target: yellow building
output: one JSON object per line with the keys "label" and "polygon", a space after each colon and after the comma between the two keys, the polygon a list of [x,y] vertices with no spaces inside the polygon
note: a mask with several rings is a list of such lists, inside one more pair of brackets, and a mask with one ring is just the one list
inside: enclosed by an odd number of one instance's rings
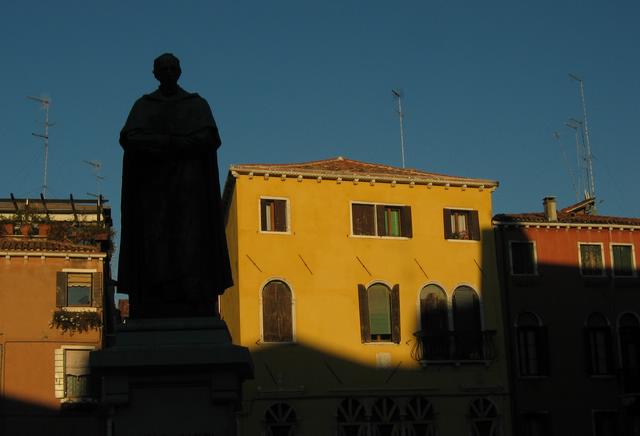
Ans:
{"label": "yellow building", "polygon": [[240,435],[342,435],[346,436],[393,435],[510,435],[510,402],[500,300],[491,221],[491,194],[498,185],[495,181],[448,176],[339,158],[296,164],[267,165],[249,164],[231,166],[224,193],[227,217],[227,234],[235,285],[220,298],[221,315],[228,325],[235,343],[250,348],[255,363],[255,380],[245,382]]}

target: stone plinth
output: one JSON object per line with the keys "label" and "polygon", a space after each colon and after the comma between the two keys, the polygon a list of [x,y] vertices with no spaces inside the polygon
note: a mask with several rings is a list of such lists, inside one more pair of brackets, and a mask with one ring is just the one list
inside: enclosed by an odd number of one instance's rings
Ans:
{"label": "stone plinth", "polygon": [[253,368],[248,349],[233,345],[226,324],[222,320],[214,318],[132,319],[117,330],[113,347],[90,353],[92,372],[102,377],[102,401],[109,411],[107,427],[112,436],[236,436],[236,420],[235,413],[240,404],[241,384],[245,379],[253,377]]}

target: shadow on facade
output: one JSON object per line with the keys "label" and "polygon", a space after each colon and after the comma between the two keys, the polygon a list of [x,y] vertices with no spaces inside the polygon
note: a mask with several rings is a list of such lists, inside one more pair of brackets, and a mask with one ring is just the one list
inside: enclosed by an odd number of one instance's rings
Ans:
{"label": "shadow on facade", "polygon": [[[510,383],[512,387],[515,433],[523,436],[536,435],[582,434],[595,436],[640,435],[640,278],[612,271],[612,246],[618,243],[630,244],[638,238],[628,231],[600,227],[573,229],[543,224],[539,226],[497,226],[495,230],[504,312],[504,318],[510,362]],[[592,246],[594,250],[580,247],[581,242]]]}
{"label": "shadow on facade", "polygon": [[65,405],[58,409],[48,407],[4,396],[0,398],[0,435],[44,435],[69,436],[103,435],[105,427],[95,405],[85,404]]}

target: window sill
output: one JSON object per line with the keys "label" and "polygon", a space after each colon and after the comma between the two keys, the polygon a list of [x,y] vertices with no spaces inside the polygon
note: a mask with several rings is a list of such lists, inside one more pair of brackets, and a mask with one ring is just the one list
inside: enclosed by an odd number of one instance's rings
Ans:
{"label": "window sill", "polygon": [[260,235],[261,234],[280,235],[290,235],[293,233],[290,231],[267,231],[259,230]]}
{"label": "window sill", "polygon": [[444,239],[449,242],[466,243],[476,243],[480,242],[480,240],[466,239]]}
{"label": "window sill", "polygon": [[372,342],[367,342],[361,343],[364,345],[399,345],[401,344],[391,341],[370,341]]}
{"label": "window sill", "polygon": [[617,378],[615,374],[591,374],[587,377],[589,377],[589,379],[598,380],[616,380]]}
{"label": "window sill", "polygon": [[98,403],[98,399],[93,397],[76,397],[70,398],[66,397],[61,399],[60,400],[61,403],[70,405],[73,404],[94,404]]}
{"label": "window sill", "polygon": [[548,380],[550,378],[548,375],[522,375],[518,376],[519,381],[520,380],[527,381]]}
{"label": "window sill", "polygon": [[295,345],[298,343],[295,341],[265,341],[261,339],[255,344],[258,345],[272,345],[270,346],[277,345]]}
{"label": "window sill", "polygon": [[352,238],[365,239],[377,239],[398,240],[410,240],[413,238],[402,236],[388,236],[366,235],[359,235],[351,234],[348,236]]}
{"label": "window sill", "polygon": [[70,312],[97,312],[98,308],[90,306],[66,306],[61,308],[62,310]]}

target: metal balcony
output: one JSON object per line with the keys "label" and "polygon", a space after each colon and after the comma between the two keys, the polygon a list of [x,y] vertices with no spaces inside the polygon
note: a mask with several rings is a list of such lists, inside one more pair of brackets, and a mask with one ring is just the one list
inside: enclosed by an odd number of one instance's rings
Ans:
{"label": "metal balcony", "polygon": [[493,360],[496,356],[494,343],[494,339],[496,334],[496,330],[485,330],[487,331],[467,332],[450,332],[435,334],[430,334],[420,331],[413,333],[416,339],[412,353],[413,358],[423,363],[434,362],[452,362],[481,361],[485,362]]}

